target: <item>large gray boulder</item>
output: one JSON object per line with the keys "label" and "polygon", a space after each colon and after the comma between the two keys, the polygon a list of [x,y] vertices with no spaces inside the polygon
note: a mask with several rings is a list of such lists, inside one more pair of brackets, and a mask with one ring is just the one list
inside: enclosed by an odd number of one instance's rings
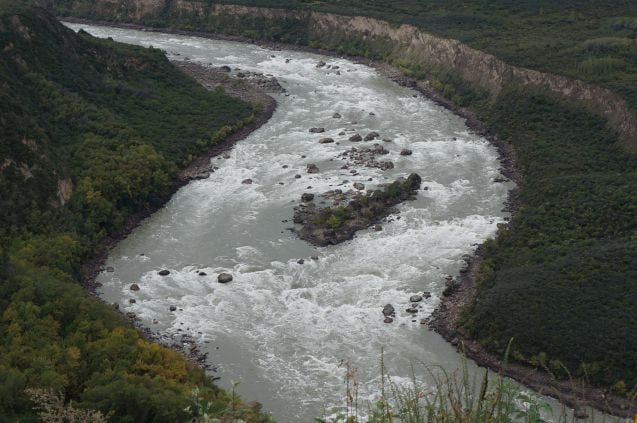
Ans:
{"label": "large gray boulder", "polygon": [[390,304],[388,304],[384,306],[383,311],[382,311],[384,316],[387,317],[395,316],[395,308]]}
{"label": "large gray boulder", "polygon": [[319,173],[319,169],[317,165],[312,163],[308,164],[307,165],[307,172],[311,174],[318,173]]}
{"label": "large gray boulder", "polygon": [[220,273],[218,277],[218,282],[221,283],[228,283],[232,281],[233,280],[233,276],[231,274],[225,273]]}

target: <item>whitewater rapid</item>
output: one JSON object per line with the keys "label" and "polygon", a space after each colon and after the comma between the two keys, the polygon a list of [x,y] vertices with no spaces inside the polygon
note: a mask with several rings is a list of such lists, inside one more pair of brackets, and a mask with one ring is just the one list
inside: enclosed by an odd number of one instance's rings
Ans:
{"label": "whitewater rapid", "polygon": [[[151,330],[195,336],[225,387],[239,381],[238,392],[247,399],[261,401],[279,422],[308,422],[345,405],[345,364],[357,369],[361,398],[374,399],[379,393],[380,353],[384,348],[384,364],[394,381],[409,380],[412,364],[421,362],[451,370],[460,367],[460,355],[422,322],[437,306],[447,274],[456,276],[464,262],[461,258],[494,234],[507,215],[502,209],[511,183],[495,183],[500,167],[496,150],[483,138],[470,131],[463,120],[409,89],[401,87],[378,74],[374,69],[343,59],[291,51],[275,51],[248,44],[114,28],[69,24],[74,29],[82,28],[96,36],[163,49],[170,58],[273,75],[289,93],[276,95],[278,107],[271,121],[235,146],[228,159],[212,159],[215,170],[208,179],[193,182],[179,190],[164,208],[145,221],[112,251],[106,264],[115,271],[99,274],[102,298],[136,314]],[[356,181],[371,187],[417,172],[424,181],[416,200],[399,205],[400,213],[390,217],[381,231],[361,231],[354,240],[325,248],[314,248],[290,232],[293,209],[304,192],[320,193],[334,188],[349,190]],[[373,168],[355,167],[359,174],[353,177],[338,155],[351,147],[368,147],[378,142],[391,152],[382,159],[394,161],[395,168],[385,172]],[[411,294],[432,292],[415,318],[405,312]],[[356,131],[364,136],[372,130],[394,141],[351,143],[346,139]],[[383,324],[382,307],[391,302],[399,313],[393,324]],[[217,283],[218,273],[232,272],[235,281],[224,285]],[[320,173],[307,174],[306,164],[317,163]],[[341,144],[318,144],[322,137],[332,137]],[[310,127],[325,127],[324,134],[309,134]],[[411,157],[398,154],[404,147],[413,150]],[[128,289],[132,282],[140,286],[138,293]],[[166,268],[171,273],[163,278],[157,273]],[[315,66],[322,59],[332,68]],[[247,178],[254,180],[251,185],[241,184]]]}

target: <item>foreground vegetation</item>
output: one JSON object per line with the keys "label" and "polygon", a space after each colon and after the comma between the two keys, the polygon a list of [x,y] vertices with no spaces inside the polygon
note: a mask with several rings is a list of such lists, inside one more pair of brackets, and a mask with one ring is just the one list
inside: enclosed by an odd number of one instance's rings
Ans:
{"label": "foreground vegetation", "polygon": [[1,0],[0,5],[0,194],[0,422],[37,422],[36,405],[44,415],[91,416],[92,421],[140,422],[144,421],[167,422],[185,421],[197,414],[195,405],[205,403],[208,415],[228,422],[239,417],[247,421],[264,421],[257,406],[250,407],[215,386],[205,373],[175,352],[148,341],[109,306],[90,296],[80,285],[80,264],[93,255],[101,239],[116,235],[130,215],[154,208],[170,193],[176,171],[223,136],[252,118],[251,106],[216,92],[207,92],[171,65],[161,51],[117,44],[107,40],[97,40],[85,33],[76,35],[43,10],[20,2]]}
{"label": "foreground vegetation", "polygon": [[577,409],[575,415],[567,413],[565,408],[555,409],[542,399],[526,392],[518,385],[498,374],[492,373],[486,370],[480,374],[470,375],[465,358],[461,368],[450,372],[438,367],[432,367],[420,362],[412,366],[412,372],[419,371],[426,375],[423,379],[412,375],[410,382],[398,384],[387,374],[381,357],[381,369],[380,386],[373,387],[381,392],[374,400],[361,399],[366,394],[358,395],[371,387],[361,387],[357,377],[357,370],[346,364],[345,371],[345,393],[343,406],[324,417],[316,419],[316,423],[393,423],[397,421],[405,423],[457,422],[470,423],[539,423],[550,421],[562,423],[573,422],[587,415],[589,422],[600,421],[622,421],[617,419],[595,414],[595,410],[582,408]]}

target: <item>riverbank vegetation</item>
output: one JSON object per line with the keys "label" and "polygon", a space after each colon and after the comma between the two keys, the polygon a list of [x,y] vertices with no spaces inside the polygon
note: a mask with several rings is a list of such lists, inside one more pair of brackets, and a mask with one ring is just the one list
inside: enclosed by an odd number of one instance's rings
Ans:
{"label": "riverbank vegetation", "polygon": [[560,377],[577,376],[611,388],[621,394],[632,390],[637,384],[637,340],[632,334],[637,333],[637,322],[634,318],[637,307],[637,231],[637,157],[625,154],[603,120],[589,115],[579,108],[537,92],[513,89],[501,94],[497,103],[486,118],[491,128],[513,143],[517,150],[520,169],[525,177],[520,186],[521,206],[509,227],[484,245],[484,259],[480,271],[478,300],[467,316],[467,325],[484,346],[501,353],[512,336],[516,339],[511,353],[514,359],[549,368]]}
{"label": "riverbank vegetation", "polygon": [[178,169],[219,140],[218,134],[240,127],[252,118],[252,106],[219,93],[206,91],[170,64],[162,52],[96,39],[85,33],[75,34],[42,9],[20,2],[1,0],[0,5],[0,219],[0,422],[38,422],[36,406],[46,413],[69,410],[78,415],[105,415],[113,422],[173,422],[191,419],[194,403],[207,403],[210,417],[251,421],[265,421],[257,406],[249,406],[214,385],[205,372],[174,351],[150,342],[110,306],[92,297],[81,285],[80,264],[92,257],[103,239],[116,236],[131,215],[155,208],[170,194]]}

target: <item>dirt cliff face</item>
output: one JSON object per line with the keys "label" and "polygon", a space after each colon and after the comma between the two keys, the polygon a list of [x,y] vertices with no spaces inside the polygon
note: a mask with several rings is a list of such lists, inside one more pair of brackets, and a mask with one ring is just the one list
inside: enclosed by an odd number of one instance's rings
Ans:
{"label": "dirt cliff face", "polygon": [[620,96],[607,89],[569,78],[510,65],[494,56],[469,47],[456,40],[437,37],[411,25],[397,26],[375,18],[355,16],[344,16],[326,13],[288,10],[233,5],[211,4],[195,0],[97,0],[88,4],[83,0],[76,0],[69,12],[91,9],[99,11],[98,16],[106,14],[120,21],[144,22],[144,19],[171,16],[187,17],[191,16],[201,22],[202,17],[229,18],[245,17],[258,18],[257,22],[282,19],[301,22],[308,27],[310,38],[317,40],[339,37],[349,41],[358,40],[366,43],[384,45],[388,58],[407,60],[413,63],[453,70],[463,78],[487,91],[493,100],[506,87],[512,85],[524,85],[544,90],[584,105],[589,111],[606,119],[617,133],[622,144],[631,151],[637,151],[637,116]]}
{"label": "dirt cliff face", "polygon": [[392,56],[451,69],[459,73],[463,78],[480,86],[488,91],[494,99],[504,87],[511,84],[520,84],[542,89],[582,104],[592,112],[607,119],[611,127],[616,130],[622,143],[631,150],[637,150],[637,118],[623,99],[612,91],[577,80],[510,65],[492,55],[474,49],[458,41],[436,37],[410,25],[393,26],[386,22],[372,18],[360,17],[350,17],[319,13],[312,13],[311,18],[312,31],[322,33],[345,32],[348,37],[371,39],[390,40],[394,46]]}

